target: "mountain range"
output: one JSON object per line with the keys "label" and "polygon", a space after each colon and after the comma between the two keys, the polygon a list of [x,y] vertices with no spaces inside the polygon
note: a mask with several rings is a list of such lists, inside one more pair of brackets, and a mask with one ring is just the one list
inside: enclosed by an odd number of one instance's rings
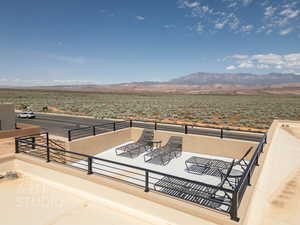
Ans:
{"label": "mountain range", "polygon": [[290,83],[295,83],[300,82],[300,75],[289,73],[276,73],[262,74],[234,73],[206,73],[200,72],[191,74],[171,80],[167,82],[168,84],[189,85],[211,85],[215,84],[230,85],[243,85],[247,86],[264,85],[285,84]]}
{"label": "mountain range", "polygon": [[244,94],[255,94],[259,93],[272,94],[300,94],[300,76],[292,73],[277,73],[261,74],[239,73],[213,73],[197,72],[199,73],[194,73],[167,81],[161,82],[150,81],[125,83],[108,85],[88,84],[90,85],[68,85],[31,87],[31,89],[46,89],[65,90],[82,91],[105,92],[157,92],[180,93],[194,94],[207,93],[221,93]]}

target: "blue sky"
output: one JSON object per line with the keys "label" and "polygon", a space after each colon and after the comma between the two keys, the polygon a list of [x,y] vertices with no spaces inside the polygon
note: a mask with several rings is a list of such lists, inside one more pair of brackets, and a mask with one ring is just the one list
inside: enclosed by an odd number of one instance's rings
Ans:
{"label": "blue sky", "polygon": [[48,1],[34,0],[18,1],[2,1],[0,11],[0,85],[28,85],[96,83],[103,84],[136,81],[155,80],[162,81],[195,72],[228,72],[232,73],[241,72],[264,73],[273,72],[289,72],[300,73],[300,0],[190,0],[91,0],[87,1],[75,0],[54,0]]}

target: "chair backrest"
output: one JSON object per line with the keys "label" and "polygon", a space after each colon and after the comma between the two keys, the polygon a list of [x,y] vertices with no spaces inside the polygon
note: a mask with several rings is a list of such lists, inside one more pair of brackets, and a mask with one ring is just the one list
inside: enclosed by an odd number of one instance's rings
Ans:
{"label": "chair backrest", "polygon": [[154,132],[153,130],[145,129],[144,129],[140,137],[137,142],[139,143],[148,144],[149,142],[149,141],[153,140],[154,136]]}
{"label": "chair backrest", "polygon": [[171,136],[168,141],[167,144],[162,148],[166,148],[169,151],[182,151],[182,142],[183,138],[179,136]]}
{"label": "chair backrest", "polygon": [[[219,188],[223,188],[223,186],[228,179],[227,179],[235,163],[235,160],[233,160],[230,165],[230,166],[227,171],[225,175],[222,172],[222,171],[218,169],[218,170],[221,175],[221,181],[217,186],[212,188],[207,188],[210,190],[212,191],[209,191],[210,193],[211,198],[212,196],[216,195],[216,194],[219,190]],[[226,196],[226,191],[225,194]]]}
{"label": "chair backrest", "polygon": [[[221,183],[217,186],[219,187],[223,187],[224,183],[226,182],[229,175],[232,170],[233,167],[235,163],[235,160],[233,160],[228,169],[226,174],[224,175],[220,170],[221,178]],[[217,189],[215,193],[218,191]]]}
{"label": "chair backrest", "polygon": [[242,157],[242,158],[237,161],[236,164],[238,164],[242,161],[244,161],[247,156],[251,151],[253,147],[254,146],[250,147]]}

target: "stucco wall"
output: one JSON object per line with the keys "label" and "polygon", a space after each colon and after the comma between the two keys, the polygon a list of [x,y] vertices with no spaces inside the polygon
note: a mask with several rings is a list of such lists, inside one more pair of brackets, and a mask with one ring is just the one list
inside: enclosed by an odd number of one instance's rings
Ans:
{"label": "stucco wall", "polygon": [[40,132],[41,128],[38,126],[31,125],[27,124],[17,123],[16,125],[17,129],[7,130],[1,130],[0,133],[0,139],[14,137],[26,136],[28,135],[37,134]]}
{"label": "stucco wall", "polygon": [[15,128],[15,114],[14,109],[15,111],[15,105],[13,104],[0,104],[0,124],[1,122],[0,126],[0,130],[10,130]]}
{"label": "stucco wall", "polygon": [[131,140],[131,133],[130,128],[126,128],[126,129],[119,130],[114,132],[110,132],[93,136],[83,138],[71,141],[69,144],[68,148],[72,151],[84,154],[94,155],[98,153]]}
{"label": "stucco wall", "polygon": [[0,139],[0,156],[3,155],[11,154],[15,152],[15,142],[13,138],[9,138],[5,139]]}
{"label": "stucco wall", "polygon": [[[254,152],[257,145],[257,143],[253,142],[237,140],[233,139],[225,139],[227,138],[222,139],[217,137],[212,137],[199,135],[189,134],[185,134],[174,132],[162,131],[156,130],[155,133],[154,138],[162,141],[163,146],[168,140],[170,136],[183,136],[183,151],[189,152],[193,152],[203,154],[207,154],[226,157],[238,159],[242,157],[247,150],[252,146],[254,146],[252,152]],[[133,140],[137,140],[140,136],[143,129],[139,128],[132,128],[131,135]],[[248,154],[247,161],[251,158],[252,154]]]}
{"label": "stucco wall", "polygon": [[292,212],[293,208],[289,208],[287,203],[287,207],[281,206],[272,212],[273,214],[268,213],[274,206],[271,202],[278,197],[282,199],[288,199],[287,194],[294,194],[294,190],[284,190],[284,194],[280,194],[279,190],[288,182],[290,177],[300,168],[300,140],[293,136],[281,127],[284,124],[288,124],[291,122],[285,121],[274,121],[268,133],[268,144],[265,150],[266,157],[258,180],[253,192],[253,195],[244,225],[261,224],[299,224],[299,214],[294,215],[295,223],[286,222],[291,218],[292,215],[286,216],[288,212]]}

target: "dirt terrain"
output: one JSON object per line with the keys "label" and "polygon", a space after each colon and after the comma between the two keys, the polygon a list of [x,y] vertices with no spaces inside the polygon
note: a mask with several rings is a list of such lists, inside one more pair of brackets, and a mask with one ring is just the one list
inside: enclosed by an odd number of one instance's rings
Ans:
{"label": "dirt terrain", "polygon": [[[49,90],[79,91],[90,92],[97,92],[120,93],[124,92],[131,93],[129,92],[141,93],[145,92],[156,93],[169,93],[192,94],[207,94],[211,93],[218,94],[240,94],[251,95],[260,94],[283,95],[300,95],[300,83],[285,84],[273,85],[263,85],[249,86],[237,85],[223,84],[201,85],[187,85],[165,84],[154,84],[150,85],[140,84],[136,84],[131,84],[105,85],[76,86],[58,86],[42,87],[42,89]],[[31,89],[41,89],[41,87],[34,87]]]}
{"label": "dirt terrain", "polygon": [[[258,129],[246,127],[227,126],[223,124],[217,125],[213,125],[205,123],[198,121],[200,122],[191,123],[190,121],[178,120],[174,120],[171,118],[167,118],[162,120],[161,120],[158,122],[165,123],[170,123],[186,125],[199,126],[216,127],[223,128],[227,128],[239,130],[244,131],[250,131],[267,132],[267,129]],[[77,115],[81,116],[85,114],[80,113],[68,112],[61,110],[54,106],[49,106],[48,109],[52,111],[51,112],[67,114],[73,115]],[[132,117],[128,118],[128,119],[137,120],[153,121],[157,121],[153,118],[148,118]],[[114,120],[110,118],[105,118],[103,119],[110,120]],[[127,118],[124,118],[125,121]]]}

